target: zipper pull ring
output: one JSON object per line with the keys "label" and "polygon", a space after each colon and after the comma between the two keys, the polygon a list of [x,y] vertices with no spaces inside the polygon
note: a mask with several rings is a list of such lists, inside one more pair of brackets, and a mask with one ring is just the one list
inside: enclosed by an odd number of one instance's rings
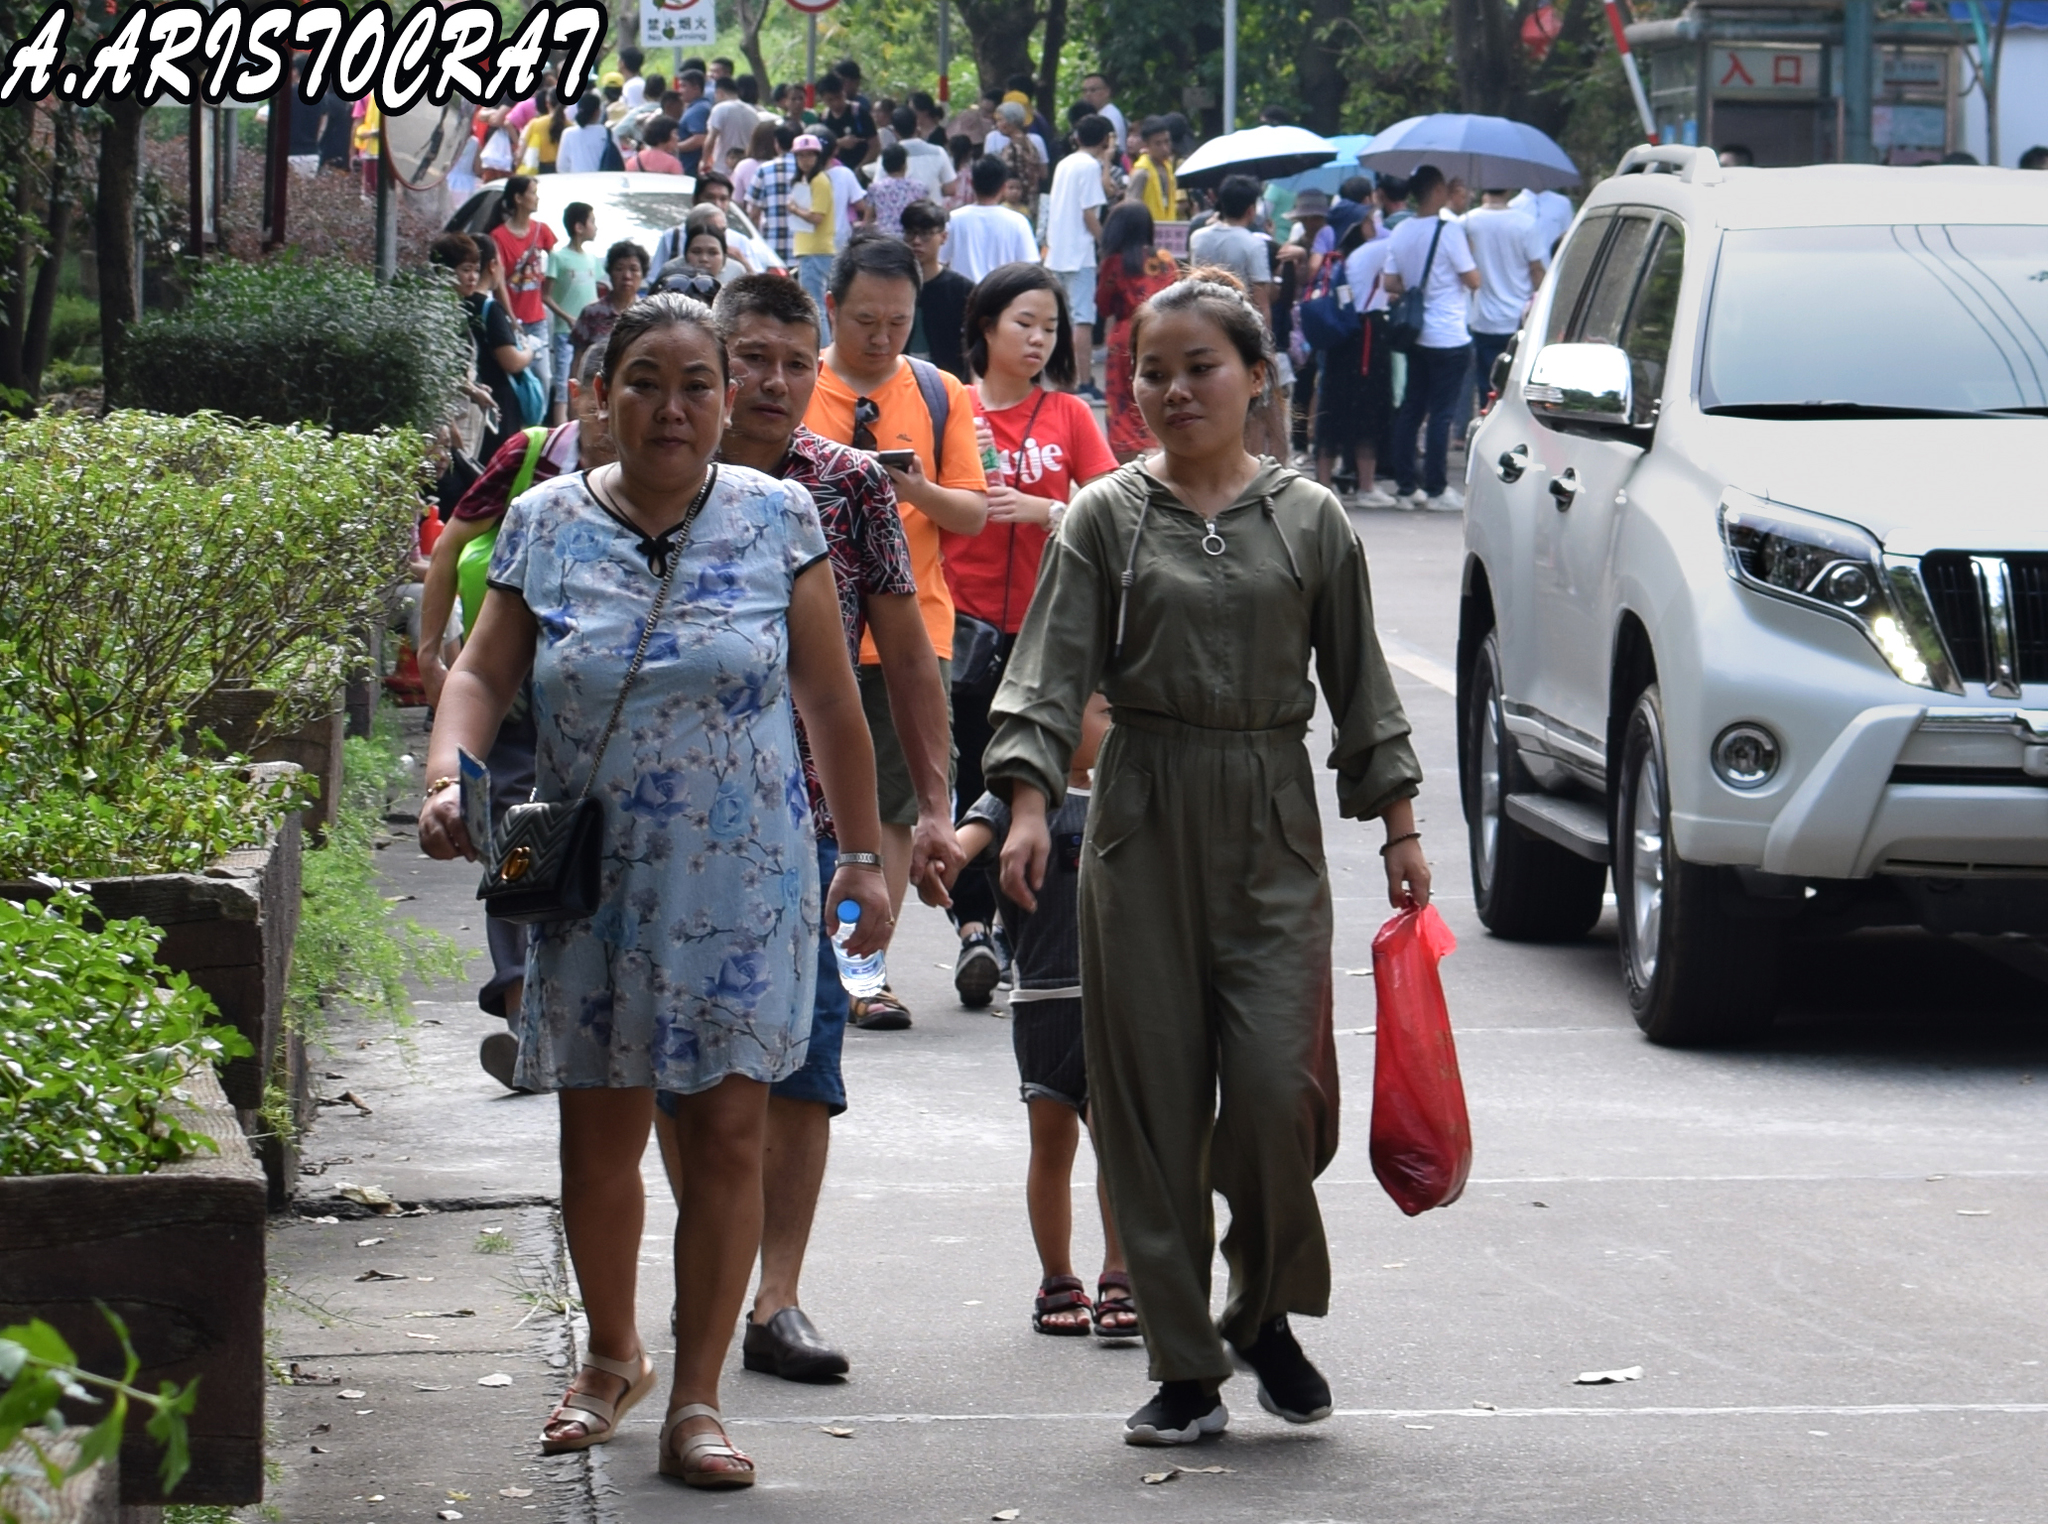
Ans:
{"label": "zipper pull ring", "polygon": [[1201,542],[1201,549],[1210,556],[1222,556],[1227,546],[1217,530],[1217,520],[1212,518],[1206,521],[1207,532]]}

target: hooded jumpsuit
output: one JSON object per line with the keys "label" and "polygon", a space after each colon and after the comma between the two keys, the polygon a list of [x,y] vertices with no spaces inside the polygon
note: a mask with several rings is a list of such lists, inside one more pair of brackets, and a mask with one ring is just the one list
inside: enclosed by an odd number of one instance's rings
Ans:
{"label": "hooded jumpsuit", "polygon": [[[1331,1017],[1332,907],[1305,733],[1315,707],[1311,657],[1332,717],[1341,813],[1368,819],[1416,792],[1421,778],[1407,723],[1375,636],[1364,552],[1331,492],[1268,461],[1233,505],[1206,523],[1133,462],[1079,492],[1045,557],[1040,583],[994,704],[984,772],[999,793],[1021,780],[1059,802],[1086,701],[1099,687],[1115,718],[1098,765],[1079,886],[1085,1047],[1093,1127],[1146,1336],[1153,1380],[1224,1379],[1233,1369],[1222,1340],[1244,1348],[1277,1313],[1326,1314],[1331,1267],[1313,1182],[1337,1151],[1338,1091]],[[1213,1191],[1228,1202],[1230,1295],[1219,1331],[1210,1314]]]}

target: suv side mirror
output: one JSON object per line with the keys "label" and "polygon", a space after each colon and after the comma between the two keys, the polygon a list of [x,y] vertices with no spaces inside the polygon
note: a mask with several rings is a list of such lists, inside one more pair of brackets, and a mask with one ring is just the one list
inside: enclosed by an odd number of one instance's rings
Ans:
{"label": "suv side mirror", "polygon": [[1523,388],[1524,401],[1537,416],[1558,421],[1628,426],[1632,423],[1633,381],[1629,355],[1618,346],[1600,343],[1557,343],[1546,346],[1535,356]]}

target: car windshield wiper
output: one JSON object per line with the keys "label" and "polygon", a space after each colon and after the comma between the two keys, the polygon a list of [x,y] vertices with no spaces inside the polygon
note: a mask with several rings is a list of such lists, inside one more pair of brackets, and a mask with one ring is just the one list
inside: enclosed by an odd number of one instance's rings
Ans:
{"label": "car windshield wiper", "polygon": [[1993,419],[2043,411],[2038,409],[1974,410],[1947,409],[1902,405],[1869,404],[1843,400],[1816,400],[1800,402],[1766,402],[1723,404],[1703,409],[1708,415],[1774,420],[1885,419]]}

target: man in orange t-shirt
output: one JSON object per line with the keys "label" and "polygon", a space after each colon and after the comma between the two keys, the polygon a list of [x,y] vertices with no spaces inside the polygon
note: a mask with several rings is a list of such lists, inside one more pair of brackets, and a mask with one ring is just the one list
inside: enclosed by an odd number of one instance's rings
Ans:
{"label": "man in orange t-shirt", "polygon": [[[940,666],[941,684],[950,693],[955,610],[943,574],[940,532],[978,534],[987,519],[986,480],[981,466],[972,394],[955,377],[902,355],[915,321],[921,273],[916,256],[898,239],[857,236],[837,258],[828,280],[827,310],[833,342],[825,351],[805,424],[818,435],[865,450],[915,452],[915,471],[890,469],[917,582],[919,607]],[[895,730],[878,656],[870,636],[863,644],[858,677],[875,749],[886,871],[895,913],[900,916],[909,878],[912,831],[921,814],[951,820],[950,744],[947,757],[907,758]],[[887,987],[877,996],[853,1002],[853,1023],[871,1030],[901,1029],[911,1024],[908,1010]],[[945,397],[943,438],[936,438],[935,411],[925,392],[936,385]]]}

